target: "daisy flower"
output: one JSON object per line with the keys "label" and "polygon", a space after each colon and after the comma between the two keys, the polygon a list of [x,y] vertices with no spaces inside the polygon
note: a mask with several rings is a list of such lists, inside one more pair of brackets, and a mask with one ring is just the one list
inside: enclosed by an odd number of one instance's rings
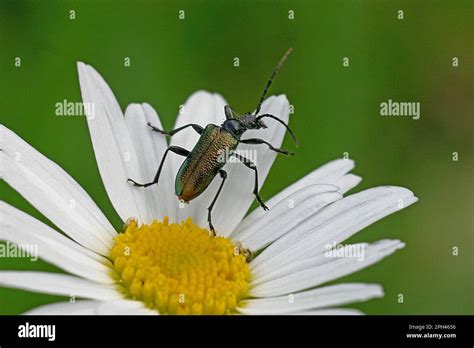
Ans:
{"label": "daisy flower", "polygon": [[[149,104],[130,104],[124,115],[109,86],[91,66],[78,62],[79,77],[83,101],[95,107],[86,109],[88,125],[100,175],[113,207],[125,223],[123,231],[117,231],[86,192],[66,171],[37,151],[7,127],[1,125],[1,177],[47,218],[56,228],[51,227],[4,202],[0,204],[0,239],[22,247],[36,244],[40,258],[64,270],[68,274],[27,271],[0,271],[0,286],[78,298],[75,302],[68,301],[51,304],[32,309],[26,314],[359,314],[358,310],[336,307],[383,296],[383,289],[378,284],[347,283],[328,286],[324,284],[374,264],[404,246],[400,240],[381,240],[374,243],[361,243],[337,247],[345,240],[372,223],[417,201],[411,190],[393,186],[376,187],[344,197],[344,193],[356,186],[362,178],[349,173],[355,165],[351,159],[338,159],[318,168],[267,201],[269,211],[258,208],[246,216],[253,199],[253,172],[239,163],[227,163],[228,180],[213,211],[213,220],[218,236],[210,236],[207,227],[207,208],[219,185],[219,178],[200,196],[187,205],[181,204],[174,195],[174,178],[184,158],[171,155],[167,158],[159,184],[142,189],[130,185],[126,179],[133,178],[146,183],[154,173],[169,143],[163,135],[150,131],[148,122],[162,129],[158,115]],[[199,91],[190,96],[180,111],[174,128],[190,123],[202,125],[223,123],[226,101],[218,94]],[[266,147],[241,144],[238,149],[254,149],[258,162],[260,188],[263,183],[277,154]],[[287,124],[289,117],[289,104],[285,95],[265,99],[261,112],[277,115]],[[281,146],[285,129],[270,119],[265,130],[249,131],[249,136],[256,135],[277,147]],[[169,144],[191,150],[199,136],[191,130],[185,130],[172,137]],[[253,257],[249,261],[240,250],[251,249]],[[346,254],[355,248],[364,252],[356,257]]]}

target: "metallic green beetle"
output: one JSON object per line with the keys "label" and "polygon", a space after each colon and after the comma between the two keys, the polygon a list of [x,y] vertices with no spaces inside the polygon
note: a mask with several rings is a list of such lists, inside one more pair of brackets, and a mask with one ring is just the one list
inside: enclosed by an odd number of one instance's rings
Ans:
{"label": "metallic green beetle", "polygon": [[265,87],[258,106],[253,114],[249,112],[239,116],[228,106],[223,107],[226,119],[221,126],[210,124],[204,128],[196,124],[188,124],[168,132],[157,128],[148,123],[152,130],[163,134],[171,136],[188,127],[192,127],[201,136],[191,152],[179,146],[170,146],[165,152],[153,181],[142,184],[131,179],[127,180],[138,187],[147,187],[158,182],[164,162],[169,151],[182,156],[186,157],[177,174],[175,184],[175,193],[181,201],[188,202],[200,195],[209,185],[219,172],[222,181],[216,194],[208,209],[208,221],[210,230],[215,234],[212,222],[211,213],[227,177],[226,171],[222,169],[230,156],[234,156],[247,167],[253,170],[255,174],[254,195],[263,209],[268,210],[258,193],[258,173],[257,168],[253,162],[237,153],[235,151],[239,143],[252,144],[265,144],[272,150],[285,155],[293,154],[283,149],[276,148],[264,140],[259,138],[241,139],[242,134],[248,129],[261,129],[266,127],[262,120],[264,118],[271,118],[285,126],[293,139],[297,143],[295,136],[288,126],[276,116],[269,114],[258,115],[267,92],[276,74],[293,49],[290,48],[278,63]]}

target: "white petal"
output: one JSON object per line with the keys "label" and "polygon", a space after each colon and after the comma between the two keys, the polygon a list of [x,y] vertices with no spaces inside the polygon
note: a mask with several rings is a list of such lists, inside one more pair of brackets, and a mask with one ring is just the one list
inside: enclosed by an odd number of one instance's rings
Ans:
{"label": "white petal", "polygon": [[[148,104],[130,104],[127,108],[125,114],[125,121],[129,131],[136,153],[140,170],[140,176],[133,179],[139,182],[148,182],[152,181],[168,145],[164,135],[153,131],[147,124],[148,122],[158,128],[162,129],[162,125],[156,111]],[[166,183],[170,180],[163,175],[171,171],[162,171],[161,181],[165,184],[159,185],[155,185],[145,188],[136,188],[144,195],[147,202],[148,210],[145,215],[146,222],[154,219],[158,219],[162,220],[164,216],[175,216],[174,205],[168,203],[177,199],[174,196],[173,186]]]}
{"label": "white petal", "polygon": [[39,272],[17,271],[0,271],[0,287],[8,287],[43,293],[58,295],[71,296],[101,300],[105,300],[118,299],[122,297],[117,289],[115,285],[109,285],[101,284],[88,280],[69,275],[55,273]]}
{"label": "white petal", "polygon": [[385,257],[404,247],[404,243],[397,240],[381,240],[368,246],[364,251],[364,256],[362,260],[354,257],[335,258],[329,262],[319,265],[265,282],[252,288],[250,292],[250,296],[257,297],[268,297],[288,294],[317,286],[321,284],[341,277],[355,272],[371,265],[381,260]]}
{"label": "white petal", "polygon": [[94,314],[103,315],[158,315],[158,312],[154,310],[145,307],[143,302],[136,301],[130,300],[120,300],[118,301],[109,301],[101,303],[97,308]]}
{"label": "white petal", "polygon": [[[369,243],[357,243],[355,244],[348,244],[334,249],[333,245],[327,245],[328,248],[316,255],[309,258],[302,258],[294,260],[278,268],[274,268],[270,271],[263,273],[255,274],[254,277],[253,284],[256,285],[260,284],[298,272],[324,264],[335,260],[333,258],[327,256],[338,255],[349,255],[361,258],[363,257],[363,251],[368,247]],[[331,254],[335,249],[338,253]]]}
{"label": "white petal", "polygon": [[43,223],[4,202],[0,202],[0,240],[4,240],[12,242],[18,245],[20,249],[28,251],[32,253],[31,257],[38,257],[70,273],[92,280],[103,283],[112,283],[113,281],[109,275],[110,269],[110,261],[103,257],[83,247],[59,233]]}
{"label": "white petal", "polygon": [[[339,159],[330,162],[318,168],[279,193],[266,202],[267,206],[271,207],[284,200],[286,200],[289,196],[297,191],[314,184],[333,184],[337,186],[344,174],[348,172],[354,168],[354,161],[347,159]],[[255,209],[240,223],[237,229],[238,231],[242,231],[253,225],[257,221],[261,219],[266,213],[261,209]],[[352,188],[347,182],[343,188]],[[356,184],[358,183],[356,179],[352,179],[352,184]],[[345,192],[344,190],[340,189],[341,194]]]}
{"label": "white petal", "polygon": [[147,202],[142,192],[127,182],[128,177],[134,179],[141,176],[137,155],[120,107],[107,83],[102,78],[91,66],[78,62],[79,77],[83,102],[94,106],[94,114],[86,108],[87,120],[98,167],[106,190],[113,206],[123,221],[135,216],[141,222],[146,222]]}
{"label": "white petal", "polygon": [[[224,168],[228,174],[226,182],[215,206],[213,212],[213,222],[219,234],[227,236],[233,231],[242,220],[255,198],[253,193],[255,177],[255,172],[245,166],[241,163],[228,163]],[[269,150],[267,146],[263,145],[257,145],[239,144],[237,150],[243,155],[251,160],[256,164],[258,171],[258,177],[259,189],[261,189],[272,165],[277,155],[276,152]],[[242,137],[242,139],[254,138],[258,137],[267,141],[276,147],[280,147],[287,130],[275,120],[265,119],[265,123],[268,128],[260,130],[249,130]],[[289,102],[285,95],[276,96],[272,96],[264,101],[260,114],[268,113],[278,117],[287,124],[289,117]],[[210,192],[211,194],[208,203],[210,203],[218,188],[211,188]],[[201,221],[206,221],[207,211],[201,210]],[[291,158],[285,158],[281,160],[291,161]],[[266,197],[261,197],[265,201]],[[218,177],[217,184],[220,181]]]}
{"label": "white petal", "polygon": [[96,205],[83,189],[62,169],[56,164],[45,157],[34,149],[9,129],[0,124],[0,146],[2,150],[0,154],[2,178],[23,196],[36,208],[64,232],[79,243],[95,251],[105,255],[108,251],[116,232]]}
{"label": "white petal", "polygon": [[383,290],[381,286],[373,284],[348,283],[329,286],[283,296],[260,299],[254,299],[246,300],[242,308],[239,308],[239,312],[246,314],[283,314],[321,308],[338,305],[343,305],[356,302],[360,302],[383,296]]}
{"label": "white petal", "polygon": [[241,241],[245,247],[256,250],[266,246],[278,238],[292,230],[298,225],[327,205],[342,198],[341,194],[337,192],[337,187],[325,184],[316,184],[301,189],[291,194],[285,199],[270,207],[270,210],[252,225],[244,230],[237,229],[232,235],[233,239]]}
{"label": "white petal", "polygon": [[390,214],[415,203],[417,199],[410,190],[399,187],[384,186],[370,189],[351,195],[326,207],[292,231],[275,242],[262,252],[252,263],[253,274],[264,275],[280,267],[292,260],[313,256],[323,252],[326,245],[341,242],[362,229]]}
{"label": "white petal", "polygon": [[347,174],[334,181],[334,186],[335,184],[339,188],[339,192],[344,193],[348,191],[356,186],[362,181],[362,177],[352,174]]}
{"label": "white petal", "polygon": [[[224,109],[226,102],[222,96],[218,94],[212,94],[206,91],[197,91],[188,98],[181,109],[173,129],[192,123],[205,127],[209,124],[213,124],[220,125],[225,120]],[[215,194],[221,179],[217,178],[211,184],[203,194],[188,204],[180,205],[175,195],[173,202],[176,213],[176,221],[180,221],[192,216],[195,223],[203,227],[207,227],[207,223],[203,216],[207,212],[207,208]],[[173,135],[170,142],[170,146],[179,146],[191,151],[199,138],[199,134],[190,127]],[[168,169],[171,174],[165,176],[169,182],[160,179],[160,185],[166,185],[174,190],[175,178],[184,158],[175,154],[170,153],[164,165],[164,170]]]}
{"label": "white petal", "polygon": [[74,303],[66,302],[62,302],[50,304],[35,308],[25,313],[25,315],[154,315],[158,314],[157,312],[147,308],[140,302],[127,300],[117,300],[115,301],[78,301]]}
{"label": "white petal", "polygon": [[336,316],[345,315],[365,315],[362,311],[354,309],[344,308],[329,308],[327,309],[303,311],[291,313],[287,313],[293,315],[332,315]]}

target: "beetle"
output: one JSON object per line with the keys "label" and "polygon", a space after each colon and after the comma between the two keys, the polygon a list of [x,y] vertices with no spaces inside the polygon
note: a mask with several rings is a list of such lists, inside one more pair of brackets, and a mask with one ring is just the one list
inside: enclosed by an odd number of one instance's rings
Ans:
{"label": "beetle", "polygon": [[[239,143],[256,145],[264,144],[271,150],[284,155],[294,155],[283,149],[277,148],[261,138],[240,139],[242,135],[249,129],[260,129],[267,128],[262,118],[270,118],[278,122],[285,127],[296,144],[298,143],[291,129],[280,119],[276,115],[266,114],[258,115],[267,92],[275,76],[292,50],[291,47],[283,56],[274,69],[265,87],[257,107],[254,113],[248,112],[242,115],[238,114],[227,105],[223,108],[226,120],[220,125],[209,124],[204,128],[197,124],[188,124],[170,131],[165,131],[154,126],[149,121],[148,125],[153,131],[170,136],[190,127],[200,135],[199,139],[191,151],[178,146],[169,146],[163,156],[153,181],[143,184],[129,178],[127,181],[138,187],[146,187],[157,184],[167,155],[170,151],[178,155],[186,157],[177,174],[175,181],[175,193],[180,200],[187,203],[200,195],[210,184],[218,173],[222,180],[217,192],[208,209],[208,222],[211,233],[215,236],[215,230],[212,221],[212,210],[221,192],[227,177],[227,173],[223,168],[230,156],[234,156],[247,167],[254,171],[255,183],[253,193],[263,210],[269,210],[258,193],[258,171],[256,165],[250,160],[235,151]],[[228,154],[227,158],[223,158],[223,153]]]}

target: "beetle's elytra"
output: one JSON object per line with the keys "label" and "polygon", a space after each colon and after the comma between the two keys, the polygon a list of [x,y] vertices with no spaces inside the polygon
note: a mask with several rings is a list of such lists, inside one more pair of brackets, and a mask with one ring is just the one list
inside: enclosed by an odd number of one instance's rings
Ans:
{"label": "beetle's elytra", "polygon": [[262,104],[268,90],[276,74],[293,49],[290,48],[279,61],[265,87],[255,113],[248,112],[243,115],[239,115],[228,106],[223,107],[226,119],[221,125],[209,124],[204,128],[196,124],[188,124],[170,131],[161,130],[148,123],[152,130],[163,134],[171,136],[186,128],[191,127],[201,136],[191,151],[177,146],[170,146],[165,152],[152,182],[141,184],[131,179],[127,180],[138,187],[146,187],[158,183],[159,178],[164,162],[169,151],[186,158],[178,171],[175,182],[175,192],[179,199],[188,202],[199,196],[209,185],[218,173],[222,181],[216,194],[208,209],[208,221],[210,229],[215,235],[211,213],[227,177],[226,171],[222,169],[228,159],[223,160],[223,153],[234,156],[243,164],[255,172],[255,181],[253,193],[263,209],[268,210],[258,193],[258,170],[253,162],[234,151],[240,143],[257,145],[262,144],[268,146],[270,150],[286,155],[293,155],[289,152],[282,149],[276,148],[264,140],[257,138],[241,139],[242,135],[249,129],[261,129],[266,127],[262,119],[269,118],[277,121],[286,128],[295,142],[297,141],[290,128],[280,119],[276,115],[266,114],[259,115]]}
{"label": "beetle's elytra", "polygon": [[232,133],[222,130],[222,128],[213,124],[207,125],[193,149],[181,166],[177,174],[175,184],[175,192],[179,199],[188,202],[200,195],[206,189],[213,179],[225,164],[222,153],[227,150],[231,153],[235,150],[239,142],[237,138]]}

